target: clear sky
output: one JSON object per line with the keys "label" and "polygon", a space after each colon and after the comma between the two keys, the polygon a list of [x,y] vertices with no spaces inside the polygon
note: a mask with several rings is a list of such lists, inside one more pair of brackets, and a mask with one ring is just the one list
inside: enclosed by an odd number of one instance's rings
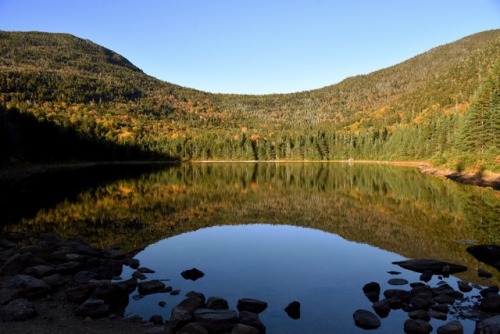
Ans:
{"label": "clear sky", "polygon": [[367,73],[396,64],[432,48],[481,31],[500,28],[500,0],[140,0],[0,0],[0,30],[64,32],[88,39],[123,55],[146,73],[162,80],[189,87],[211,92],[260,94],[293,92],[313,89],[336,83],[347,77]]}

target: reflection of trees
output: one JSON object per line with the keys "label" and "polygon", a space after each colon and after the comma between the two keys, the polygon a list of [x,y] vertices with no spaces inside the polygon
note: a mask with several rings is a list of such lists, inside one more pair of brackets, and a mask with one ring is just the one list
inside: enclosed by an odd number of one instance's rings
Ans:
{"label": "reflection of trees", "polygon": [[414,169],[372,165],[322,164],[187,164],[179,167],[144,175],[139,178],[121,180],[105,186],[93,188],[79,194],[75,201],[67,200],[48,210],[42,210],[32,219],[24,219],[11,230],[56,231],[64,237],[79,235],[84,236],[97,246],[103,247],[118,243],[130,250],[144,247],[163,238],[213,225],[265,222],[270,223],[306,226],[337,234],[347,239],[366,243],[410,257],[428,257],[467,264],[473,268],[478,264],[464,252],[465,246],[454,241],[472,239],[486,243],[500,243],[500,204],[496,193],[487,189],[478,189],[423,175]]}

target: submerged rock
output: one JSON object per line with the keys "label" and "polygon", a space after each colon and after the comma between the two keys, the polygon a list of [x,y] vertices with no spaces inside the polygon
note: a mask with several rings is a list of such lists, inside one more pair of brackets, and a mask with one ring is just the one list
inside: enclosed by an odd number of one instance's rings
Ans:
{"label": "submerged rock", "polygon": [[380,319],[373,313],[369,311],[360,309],[360,310],[355,311],[353,315],[354,321],[356,326],[365,329],[375,329],[380,327],[381,325]]}
{"label": "submerged rock", "polygon": [[397,261],[392,263],[402,267],[406,269],[421,273],[429,273],[441,275],[446,275],[458,273],[463,272],[467,270],[467,266],[460,265],[442,261],[430,259],[412,259],[414,260]]}

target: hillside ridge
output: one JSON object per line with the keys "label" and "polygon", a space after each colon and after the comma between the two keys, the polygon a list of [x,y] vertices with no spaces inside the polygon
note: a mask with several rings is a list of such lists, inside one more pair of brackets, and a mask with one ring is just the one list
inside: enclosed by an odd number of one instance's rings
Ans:
{"label": "hillside ridge", "polygon": [[[144,73],[124,57],[90,41],[67,34],[38,32],[0,32],[0,106],[6,113],[17,112],[30,115],[42,123],[47,122],[62,128],[62,132],[72,129],[84,138],[103,139],[121,146],[134,145],[157,156],[165,155],[183,160],[327,160],[342,159],[425,160],[460,168],[491,168],[498,164],[498,140],[488,137],[486,133],[499,134],[500,126],[494,118],[498,108],[498,76],[500,64],[500,30],[491,30],[472,35],[432,49],[398,64],[367,74],[347,78],[336,84],[308,91],[284,94],[257,95],[213,94],[164,82]],[[16,147],[22,130],[14,125],[15,121],[4,118],[4,135]],[[3,153],[2,161],[16,160],[29,161],[33,159],[18,149]]]}

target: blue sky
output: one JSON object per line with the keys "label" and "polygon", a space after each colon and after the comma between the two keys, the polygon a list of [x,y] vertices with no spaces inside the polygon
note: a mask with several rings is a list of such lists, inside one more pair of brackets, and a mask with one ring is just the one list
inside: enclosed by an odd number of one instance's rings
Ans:
{"label": "blue sky", "polygon": [[0,0],[0,30],[66,32],[92,41],[120,53],[146,73],[162,80],[210,92],[260,94],[293,92],[313,89],[336,83],[347,77],[367,73],[396,64],[432,48],[481,31],[500,28],[500,0],[230,0],[144,0],[140,1],[122,0]]}

